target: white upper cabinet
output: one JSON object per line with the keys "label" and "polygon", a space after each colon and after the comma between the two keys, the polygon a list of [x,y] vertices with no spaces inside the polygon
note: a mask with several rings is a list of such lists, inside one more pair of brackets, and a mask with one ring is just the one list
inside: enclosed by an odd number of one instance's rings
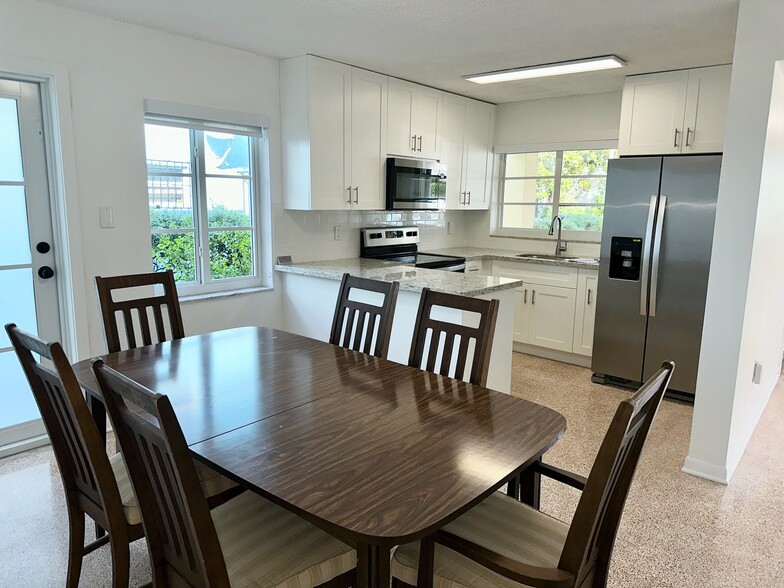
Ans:
{"label": "white upper cabinet", "polygon": [[281,83],[284,204],[287,209],[310,210],[383,209],[385,204],[383,168],[385,157],[387,77],[309,55],[282,61],[281,67]]}
{"label": "white upper cabinet", "polygon": [[713,67],[628,77],[624,86],[622,102],[619,144],[619,155],[664,155],[668,154],[718,152],[723,151],[723,140],[731,66],[717,66]]}
{"label": "white upper cabinet", "polygon": [[440,159],[440,121],[442,114],[443,92],[401,80],[389,78],[388,99],[388,125],[387,154],[426,159]]}
{"label": "white upper cabinet", "polygon": [[454,210],[463,209],[485,209],[489,208],[490,182],[490,167],[492,163],[492,128],[494,120],[494,110],[491,105],[449,94],[444,94],[441,142],[441,162],[447,164],[447,187],[446,208]]}

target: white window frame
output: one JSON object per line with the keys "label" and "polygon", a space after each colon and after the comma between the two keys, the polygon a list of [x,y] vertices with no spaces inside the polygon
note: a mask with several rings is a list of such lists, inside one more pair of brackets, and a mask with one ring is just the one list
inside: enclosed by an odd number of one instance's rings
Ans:
{"label": "white window frame", "polygon": [[[557,143],[508,146],[495,152],[501,159],[498,174],[498,198],[496,203],[495,226],[491,235],[501,237],[532,238],[549,238],[547,229],[523,228],[506,228],[502,226],[503,218],[504,194],[506,167],[506,155],[512,154],[533,153],[558,151],[556,164],[553,210],[553,219],[558,213],[558,203],[555,197],[556,193],[560,198],[560,188],[562,156],[562,151],[599,150],[612,150],[618,148],[618,140],[597,140],[574,143]],[[563,230],[562,237],[566,240],[597,243],[601,241],[602,231],[585,231]],[[607,177],[605,176],[590,176],[594,177]]]}
{"label": "white window frame", "polygon": [[[183,177],[191,177],[194,227],[190,229],[151,229],[149,234],[176,233],[194,233],[196,282],[177,282],[179,297],[217,294],[266,287],[269,280],[262,243],[269,242],[262,232],[270,229],[264,221],[269,212],[269,199],[261,193],[268,188],[268,179],[262,176],[269,171],[268,161],[269,151],[267,128],[269,123],[265,118],[252,115],[176,105],[168,103],[146,101],[144,124],[148,124],[188,129],[191,141],[191,174],[174,174]],[[251,197],[251,227],[209,227],[207,217],[206,182],[208,177],[223,177],[219,174],[206,173],[204,154],[204,131],[213,131],[245,135],[250,138],[250,174],[242,177],[249,180]],[[209,233],[235,230],[251,230],[252,276],[217,279],[210,278]],[[152,246],[150,246],[150,257],[152,260]]]}

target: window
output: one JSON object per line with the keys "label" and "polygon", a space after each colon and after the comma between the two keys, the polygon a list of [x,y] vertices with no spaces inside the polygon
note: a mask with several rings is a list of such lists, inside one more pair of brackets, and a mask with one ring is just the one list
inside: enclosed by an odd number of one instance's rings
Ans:
{"label": "window", "polygon": [[172,268],[178,285],[191,294],[224,290],[231,290],[261,285],[257,228],[258,224],[257,169],[258,154],[263,138],[262,129],[239,129],[234,126],[223,128],[191,121],[148,116],[145,126],[146,154],[152,249],[152,266],[155,272]]}
{"label": "window", "polygon": [[504,159],[500,219],[500,228],[513,230],[548,229],[555,215],[561,216],[564,231],[601,232],[604,208],[608,159],[617,157],[617,151],[613,149],[592,150],[555,151],[507,154]]}

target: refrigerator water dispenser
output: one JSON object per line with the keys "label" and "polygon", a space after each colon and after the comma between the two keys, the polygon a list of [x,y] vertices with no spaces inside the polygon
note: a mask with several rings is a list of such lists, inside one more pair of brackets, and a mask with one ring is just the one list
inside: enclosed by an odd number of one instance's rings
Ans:
{"label": "refrigerator water dispenser", "polygon": [[611,245],[609,271],[609,278],[614,279],[633,281],[640,280],[642,250],[643,240],[638,237],[622,237],[614,236],[611,240]]}

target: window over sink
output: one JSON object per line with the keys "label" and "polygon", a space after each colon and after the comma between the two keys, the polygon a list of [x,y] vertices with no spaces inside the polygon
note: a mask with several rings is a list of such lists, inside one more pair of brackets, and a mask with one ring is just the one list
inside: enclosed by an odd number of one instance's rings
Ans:
{"label": "window over sink", "polygon": [[555,216],[561,216],[564,231],[580,232],[586,237],[598,237],[602,229],[608,160],[617,157],[617,149],[594,149],[590,150],[562,150],[524,153],[509,153],[502,156],[502,177],[498,228],[502,234],[531,234],[548,230]]}

